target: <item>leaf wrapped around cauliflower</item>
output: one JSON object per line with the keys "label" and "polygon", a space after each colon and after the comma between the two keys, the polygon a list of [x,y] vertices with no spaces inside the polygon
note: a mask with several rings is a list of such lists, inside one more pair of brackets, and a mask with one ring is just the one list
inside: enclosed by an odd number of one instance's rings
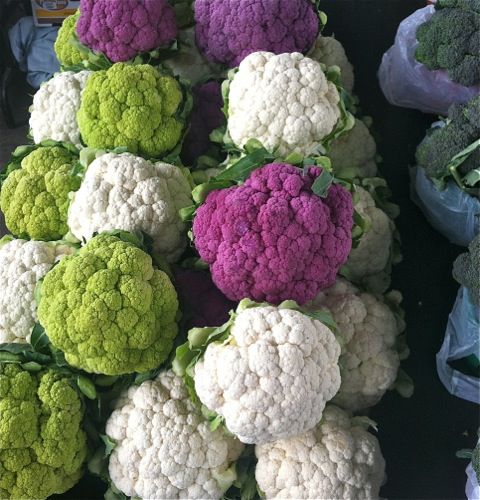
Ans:
{"label": "leaf wrapped around cauliflower", "polygon": [[82,94],[82,98],[77,118],[82,138],[87,146],[100,149],[112,149],[125,146],[130,152],[152,157],[164,156],[173,150],[181,140],[184,127],[185,116],[189,111],[189,99],[175,78],[162,74],[151,65],[132,65],[118,62],[108,69],[94,72],[88,81]]}
{"label": "leaf wrapped around cauliflower", "polygon": [[385,477],[385,463],[377,438],[368,432],[369,420],[357,417],[350,418],[347,413],[332,405],[327,405],[320,423],[309,432],[289,439],[256,446],[255,451],[258,460],[255,473],[258,486],[267,500],[276,498],[295,499],[375,500],[379,498],[380,487]]}
{"label": "leaf wrapped around cauliflower", "polygon": [[61,258],[73,252],[73,248],[61,242],[56,243],[36,241],[28,241],[4,237],[0,242],[0,343],[20,343],[29,342],[31,334],[37,320],[37,305],[35,299],[35,289],[37,284],[54,265]]}
{"label": "leaf wrapped around cauliflower", "polygon": [[296,52],[305,53],[313,46],[322,24],[314,3],[310,0],[270,0],[266,2],[261,0],[195,0],[195,23],[196,43],[209,61],[232,67],[237,66],[246,57],[253,52],[266,51],[278,54]]}
{"label": "leaf wrapped around cauliflower", "polygon": [[192,329],[189,333],[188,342],[177,349],[173,367],[176,372],[184,377],[194,399],[198,399],[215,416],[214,423],[223,420],[228,430],[245,443],[265,443],[294,436],[313,428],[321,418],[326,402],[333,398],[340,386],[340,370],[338,364],[340,346],[331,330],[322,321],[328,322],[330,318],[320,314],[310,316],[301,312],[295,302],[286,302],[277,307],[266,304],[252,303],[246,299],[241,301],[235,313],[231,313],[230,321],[217,328]]}
{"label": "leaf wrapped around cauliflower", "polygon": [[114,487],[130,497],[142,499],[163,498],[220,499],[236,478],[234,463],[242,453],[243,445],[233,437],[228,435],[222,429],[210,430],[210,424],[191,401],[183,381],[171,371],[162,372],[156,379],[144,382],[139,386],[132,386],[115,404],[115,409],[106,424],[106,433],[116,444],[109,458],[109,475]]}
{"label": "leaf wrapped around cauliflower", "polygon": [[0,363],[0,498],[5,499],[31,498],[44,499],[54,494],[61,494],[74,486],[83,474],[83,466],[87,456],[87,444],[86,433],[82,430],[83,410],[81,398],[71,383],[69,378],[52,369],[43,369],[38,372],[29,372],[20,365]]}
{"label": "leaf wrapped around cauliflower", "polygon": [[269,52],[255,52],[243,60],[237,70],[233,70],[230,74],[231,81],[226,81],[226,99],[225,108],[228,120],[227,134],[224,139],[227,144],[232,142],[234,146],[241,149],[252,139],[256,139],[269,151],[281,157],[285,157],[292,153],[298,153],[306,157],[316,154],[323,149],[344,132],[352,128],[354,124],[354,118],[346,109],[338,87],[335,82],[338,78],[338,73],[325,71],[321,64],[299,53],[289,53],[277,55]]}
{"label": "leaf wrapped around cauliflower", "polygon": [[68,68],[81,66],[88,58],[70,41],[75,35],[77,22],[80,15],[80,10],[77,10],[76,13],[65,18],[58,32],[54,47],[57,58],[63,68]]}
{"label": "leaf wrapped around cauliflower", "polygon": [[67,71],[56,74],[49,80],[41,85],[40,89],[34,94],[29,124],[31,129],[31,134],[35,143],[40,143],[47,140],[53,140],[61,142],[69,142],[78,148],[82,146],[79,128],[77,121],[77,112],[80,107],[81,94],[91,73],[93,72],[84,70],[76,73],[71,71]]}
{"label": "leaf wrapped around cauliflower", "polygon": [[58,240],[68,233],[67,218],[68,207],[70,203],[69,194],[80,187],[81,179],[79,175],[79,163],[78,153],[74,146],[47,141],[37,146],[21,146],[15,150],[4,175],[5,179],[1,184],[0,201],[0,207],[5,217],[6,226],[12,234],[18,237],[42,240]]}
{"label": "leaf wrapped around cauliflower", "polygon": [[186,246],[186,227],[178,215],[179,210],[192,204],[190,183],[180,168],[166,163],[153,163],[129,153],[118,154],[109,153],[100,156],[89,165],[80,189],[73,195],[68,215],[68,224],[71,232],[79,240],[89,241],[96,233],[117,229],[132,232],[143,232],[152,238],[154,250],[170,261],[176,261]]}
{"label": "leaf wrapped around cauliflower", "polygon": [[165,273],[153,267],[151,257],[135,245],[108,234],[100,234],[92,239],[75,255],[66,257],[45,276],[40,291],[38,317],[53,346],[63,351],[68,364],[91,373],[118,375],[136,372],[144,372],[157,368],[165,361],[172,347],[177,331],[176,318],[178,303],[174,287]]}
{"label": "leaf wrapped around cauliflower", "polygon": [[[322,291],[307,307],[314,310],[321,308],[329,311],[338,328],[338,333],[343,338],[342,352],[340,359],[342,383],[339,390],[332,402],[347,410],[356,412],[376,405],[387,390],[395,388],[399,373],[400,361],[408,355],[401,336],[405,328],[405,323],[390,307],[382,297],[361,291],[344,279],[339,278],[334,286]],[[391,298],[399,301],[398,292]]]}

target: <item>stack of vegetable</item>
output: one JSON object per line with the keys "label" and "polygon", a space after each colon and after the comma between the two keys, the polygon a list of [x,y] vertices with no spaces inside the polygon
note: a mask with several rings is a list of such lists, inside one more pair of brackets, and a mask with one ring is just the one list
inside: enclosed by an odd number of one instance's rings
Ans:
{"label": "stack of vegetable", "polygon": [[244,1],[197,0],[193,7],[186,1],[128,0],[81,0],[79,12],[64,22],[55,46],[63,71],[44,84],[34,97],[30,125],[34,143],[16,149],[1,178],[0,204],[10,233],[0,244],[0,498],[45,497],[71,489],[87,468],[109,483],[109,497],[154,498],[378,498],[386,467],[377,439],[367,429],[376,425],[366,415],[388,390],[397,389],[403,397],[412,394],[412,382],[399,366],[407,354],[399,292],[389,290],[392,265],[398,262],[397,207],[390,202],[388,187],[377,171],[378,159],[368,117],[354,116],[353,70],[339,41],[320,35],[326,18],[311,0]]}

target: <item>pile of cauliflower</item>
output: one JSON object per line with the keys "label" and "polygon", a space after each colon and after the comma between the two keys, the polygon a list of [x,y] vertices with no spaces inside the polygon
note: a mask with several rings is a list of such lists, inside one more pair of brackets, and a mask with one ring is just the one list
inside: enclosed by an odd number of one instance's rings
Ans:
{"label": "pile of cauliflower", "polygon": [[353,116],[354,71],[339,40],[320,34],[327,17],[309,0],[240,0],[152,1],[80,0],[80,9],[63,23],[54,48],[62,67],[33,97],[30,122],[32,143],[16,149],[0,178],[0,205],[10,234],[0,239],[0,498],[45,498],[68,491],[88,470],[106,481],[106,497],[216,499],[226,498],[377,499],[386,476],[380,444],[369,428],[377,426],[364,415],[391,389],[409,396],[412,387],[399,365],[407,354],[399,292],[389,291],[391,266],[398,261],[395,206],[389,201],[387,183],[377,175],[378,156],[368,117]]}

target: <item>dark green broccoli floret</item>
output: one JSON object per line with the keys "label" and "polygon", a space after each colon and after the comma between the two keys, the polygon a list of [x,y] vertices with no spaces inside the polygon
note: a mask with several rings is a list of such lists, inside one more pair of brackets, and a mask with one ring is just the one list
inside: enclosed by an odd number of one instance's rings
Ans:
{"label": "dark green broccoli floret", "polygon": [[480,82],[480,0],[438,0],[435,14],[426,22],[419,26],[416,36],[419,43],[416,52],[416,59],[432,70],[447,70],[450,78],[454,81],[466,86],[472,86]]}
{"label": "dark green broccoli floret", "polygon": [[453,273],[454,279],[464,286],[469,289],[471,299],[475,304],[480,305],[480,234],[470,243],[468,252],[460,255],[454,262]]}
{"label": "dark green broccoli floret", "polygon": [[[433,179],[442,179],[451,174],[446,167],[452,158],[480,138],[480,95],[465,104],[453,104],[449,110],[449,118],[444,127],[438,127],[431,129],[417,149],[416,156],[418,164],[425,168],[427,176]],[[480,166],[480,148],[476,148],[470,155],[456,170],[463,176]]]}

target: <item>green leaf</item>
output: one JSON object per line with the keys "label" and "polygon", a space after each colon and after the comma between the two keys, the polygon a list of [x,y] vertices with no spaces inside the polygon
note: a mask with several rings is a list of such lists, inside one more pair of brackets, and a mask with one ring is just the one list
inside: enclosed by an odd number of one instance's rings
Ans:
{"label": "green leaf", "polygon": [[89,399],[94,400],[97,396],[97,392],[94,384],[88,377],[79,374],[76,378],[76,384],[80,391]]}
{"label": "green leaf", "polygon": [[44,367],[40,364],[36,362],[32,361],[21,364],[22,368],[30,372],[38,372],[42,370],[43,368]]}
{"label": "green leaf", "polygon": [[228,168],[219,173],[214,179],[216,181],[228,181],[236,183],[245,181],[254,170],[270,162],[275,160],[275,157],[268,152],[262,145],[260,148],[256,149],[249,154],[244,156]]}
{"label": "green leaf", "polygon": [[117,445],[117,442],[107,435],[100,435],[101,441],[103,442],[104,446],[104,458],[105,458],[109,457]]}
{"label": "green leaf", "polygon": [[463,183],[468,187],[473,187],[480,182],[480,168],[476,168],[478,169],[471,170],[468,174],[465,175],[463,179]]}
{"label": "green leaf", "polygon": [[[232,185],[231,181],[219,179],[216,177],[206,183],[200,185],[193,189],[192,194],[192,198],[198,205],[204,202],[210,192],[213,191],[230,187]],[[189,213],[186,209],[184,213]]]}
{"label": "green leaf", "polygon": [[30,343],[35,351],[45,354],[50,354],[50,341],[43,327],[37,322],[34,326],[31,334]]}
{"label": "green leaf", "polygon": [[0,239],[0,248],[9,243],[12,241],[16,240],[15,239],[12,235],[8,234],[6,235],[5,235],[1,238]]}
{"label": "green leaf", "polygon": [[328,191],[333,182],[334,178],[328,171],[324,169],[321,173],[315,180],[312,186],[312,191],[318,196],[322,198],[326,198],[328,194]]}

